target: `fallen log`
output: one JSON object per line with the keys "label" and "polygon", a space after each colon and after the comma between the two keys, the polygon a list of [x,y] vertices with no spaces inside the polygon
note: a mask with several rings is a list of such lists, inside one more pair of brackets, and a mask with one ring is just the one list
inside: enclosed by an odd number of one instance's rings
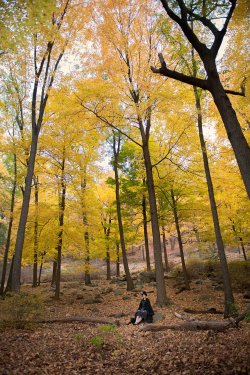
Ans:
{"label": "fallen log", "polygon": [[221,311],[219,311],[215,308],[210,308],[206,310],[195,310],[186,308],[185,310],[184,308],[184,312],[192,314],[219,314],[223,315],[223,312]]}
{"label": "fallen log", "polygon": [[100,318],[83,317],[79,317],[75,316],[77,317],[56,318],[46,319],[41,320],[37,320],[34,322],[43,324],[50,323],[58,323],[56,322],[63,323],[70,323],[74,322],[87,323],[106,324],[116,325],[119,326],[120,324],[118,320],[111,320]]}
{"label": "fallen log", "polygon": [[197,330],[208,330],[223,331],[234,326],[230,323],[232,322],[224,321],[202,321],[196,320],[198,321],[190,321],[181,323],[162,325],[148,325],[141,327],[142,332],[143,331],[162,331],[170,329],[173,330],[186,330],[190,331]]}
{"label": "fallen log", "polygon": [[[142,326],[140,329],[143,331],[162,331],[170,329],[173,330],[186,330],[190,331],[197,330],[205,330],[220,331],[224,331],[230,328],[237,328],[240,321],[242,321],[250,311],[250,305],[246,310],[236,318],[230,318],[224,321],[212,320],[208,321],[204,320],[190,320],[180,323],[176,323],[164,325],[159,325],[153,324]],[[179,314],[175,315],[179,318],[184,318]]]}

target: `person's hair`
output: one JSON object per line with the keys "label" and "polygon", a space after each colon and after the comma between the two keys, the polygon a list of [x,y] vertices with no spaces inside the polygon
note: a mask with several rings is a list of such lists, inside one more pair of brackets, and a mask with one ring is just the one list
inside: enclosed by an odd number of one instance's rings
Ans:
{"label": "person's hair", "polygon": [[145,291],[144,291],[140,294],[147,296],[147,292]]}

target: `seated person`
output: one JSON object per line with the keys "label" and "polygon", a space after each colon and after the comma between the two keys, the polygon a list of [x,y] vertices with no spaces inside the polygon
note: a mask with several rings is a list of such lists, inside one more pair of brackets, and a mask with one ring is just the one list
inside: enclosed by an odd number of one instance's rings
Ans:
{"label": "seated person", "polygon": [[142,298],[139,305],[137,312],[135,314],[135,318],[132,318],[130,322],[136,325],[142,322],[152,323],[153,322],[153,318],[154,312],[151,305],[150,301],[147,297],[147,293],[144,291],[140,294],[142,294]]}

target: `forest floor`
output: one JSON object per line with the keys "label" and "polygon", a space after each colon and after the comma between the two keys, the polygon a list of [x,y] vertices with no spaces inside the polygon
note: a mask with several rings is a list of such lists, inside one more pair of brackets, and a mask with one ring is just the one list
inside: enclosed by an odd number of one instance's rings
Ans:
{"label": "forest floor", "polygon": [[[137,309],[141,297],[139,291],[126,292],[126,283],[113,283],[103,279],[93,280],[93,285],[87,287],[80,281],[62,283],[62,295],[59,301],[53,300],[53,292],[48,284],[44,284],[35,290],[28,284],[21,289],[30,293],[39,293],[44,297],[46,308],[46,318],[62,318],[76,316],[119,320],[120,325],[116,327],[103,324],[68,322],[38,324],[33,330],[7,329],[0,334],[0,375],[17,375],[31,374],[44,375],[102,374],[123,375],[142,374],[195,375],[228,374],[237,375],[250,374],[250,322],[242,321],[239,328],[230,328],[223,332],[199,331],[179,331],[169,330],[157,332],[144,332],[137,326],[127,324]],[[148,291],[148,296],[159,320],[155,324],[167,324],[181,321],[173,314],[177,312],[183,314],[185,308],[196,310],[205,310],[211,308],[223,312],[223,292],[214,286],[208,277],[192,281],[191,290],[179,293],[174,279],[166,280],[169,306],[162,308],[156,306],[156,290],[154,284],[144,284],[142,289]],[[198,319],[207,320],[223,320],[223,314],[209,314],[187,314]],[[246,308],[247,302],[242,293],[235,293],[236,305],[241,312]]]}

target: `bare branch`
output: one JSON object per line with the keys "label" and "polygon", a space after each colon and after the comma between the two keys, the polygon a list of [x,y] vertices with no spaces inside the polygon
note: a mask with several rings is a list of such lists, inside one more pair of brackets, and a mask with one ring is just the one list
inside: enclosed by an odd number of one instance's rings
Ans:
{"label": "bare branch", "polygon": [[179,72],[175,71],[172,70],[167,68],[166,63],[161,52],[158,54],[161,65],[161,67],[159,68],[151,67],[152,72],[177,80],[190,85],[199,87],[205,90],[210,90],[209,84],[207,80],[193,77],[192,76],[188,76]]}

